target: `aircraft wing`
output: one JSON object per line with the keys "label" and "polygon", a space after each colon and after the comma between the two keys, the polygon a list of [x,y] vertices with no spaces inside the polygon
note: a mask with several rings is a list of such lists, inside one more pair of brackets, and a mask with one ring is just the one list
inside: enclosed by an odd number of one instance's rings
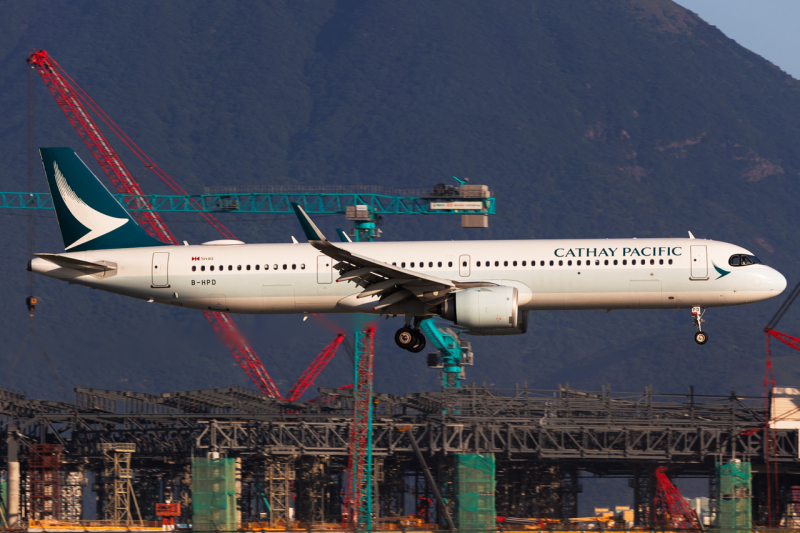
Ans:
{"label": "aircraft wing", "polygon": [[333,267],[341,274],[336,282],[353,282],[365,289],[358,298],[378,296],[382,299],[373,309],[381,309],[415,296],[426,303],[437,304],[444,300],[447,294],[458,287],[453,281],[402,268],[345,250],[329,242],[300,206],[293,203],[294,208],[310,244],[324,254],[337,261]]}

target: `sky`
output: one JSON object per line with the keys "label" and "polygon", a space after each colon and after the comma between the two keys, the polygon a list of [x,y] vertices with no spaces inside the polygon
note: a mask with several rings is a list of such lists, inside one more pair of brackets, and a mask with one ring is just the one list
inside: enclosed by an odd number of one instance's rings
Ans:
{"label": "sky", "polygon": [[800,19],[800,0],[674,0],[680,5],[698,14],[703,20],[716,27],[739,44],[770,61],[795,78],[800,80],[800,54],[797,53],[800,46],[800,34],[797,30],[797,23]]}

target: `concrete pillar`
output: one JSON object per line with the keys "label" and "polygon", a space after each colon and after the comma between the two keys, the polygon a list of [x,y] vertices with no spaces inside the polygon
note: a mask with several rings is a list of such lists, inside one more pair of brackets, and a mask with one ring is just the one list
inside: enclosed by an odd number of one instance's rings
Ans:
{"label": "concrete pillar", "polygon": [[19,437],[17,432],[17,428],[12,426],[8,429],[7,446],[8,484],[8,525],[11,527],[18,527],[21,521],[20,512],[20,467],[18,455],[19,449]]}

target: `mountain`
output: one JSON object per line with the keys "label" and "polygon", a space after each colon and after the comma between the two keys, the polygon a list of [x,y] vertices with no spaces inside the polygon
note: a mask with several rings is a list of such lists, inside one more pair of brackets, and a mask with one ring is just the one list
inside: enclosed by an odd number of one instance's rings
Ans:
{"label": "mountain", "polygon": [[[529,238],[684,237],[690,229],[696,236],[741,244],[786,275],[791,288],[798,278],[796,203],[800,170],[800,82],[669,0],[479,2],[470,0],[255,2],[224,3],[162,2],[109,3],[87,0],[56,4],[37,0],[4,4],[0,25],[0,141],[5,159],[1,190],[26,190],[26,55],[45,48],[151,157],[190,192],[217,185],[364,184],[403,187],[431,186],[457,176],[491,186],[499,208],[487,230],[462,230],[457,217],[385,217],[384,240]],[[0,265],[4,327],[1,332],[4,385],[56,400],[63,395],[47,358],[68,394],[71,384],[155,392],[249,383],[198,312],[166,308],[37,278],[35,292],[42,299],[26,345],[26,217],[3,210]],[[774,300],[750,306],[712,310],[706,315],[710,342],[695,346],[689,311],[534,312],[526,337],[474,338],[476,365],[466,370],[468,379],[506,388],[526,380],[531,387],[549,388],[561,383],[592,389],[641,390],[650,383],[660,392],[682,392],[693,384],[697,393],[761,393],[764,362],[762,328],[781,302]],[[289,317],[247,316],[236,318],[284,392],[333,335],[324,320]],[[437,388],[436,372],[426,369],[424,357],[397,350],[391,339],[399,320],[380,322],[375,387],[388,393]],[[86,161],[93,160],[39,79],[35,79],[37,146],[74,146]],[[248,242],[285,242],[302,232],[292,216],[233,216],[225,221],[237,236]],[[190,214],[165,216],[179,239],[197,243],[215,238],[212,228]],[[53,214],[36,213],[36,251],[60,251],[62,246]],[[778,384],[797,385],[800,365],[788,348],[775,348]],[[336,387],[352,381],[351,362],[340,353],[318,381]],[[127,153],[122,155],[147,192],[164,193],[168,190]],[[791,334],[800,331],[800,311],[792,310],[779,328]],[[329,233],[346,223],[342,217],[320,217],[320,226]],[[356,317],[330,317],[343,329],[355,328]],[[47,190],[43,174],[37,170],[36,190]]]}

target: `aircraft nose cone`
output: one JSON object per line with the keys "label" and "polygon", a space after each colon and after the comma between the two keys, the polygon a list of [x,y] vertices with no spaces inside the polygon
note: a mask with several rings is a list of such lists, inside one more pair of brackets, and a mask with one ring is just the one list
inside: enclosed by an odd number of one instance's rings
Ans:
{"label": "aircraft nose cone", "polygon": [[779,293],[783,292],[787,286],[787,281],[785,277],[781,273],[774,269],[770,276],[771,288]]}

